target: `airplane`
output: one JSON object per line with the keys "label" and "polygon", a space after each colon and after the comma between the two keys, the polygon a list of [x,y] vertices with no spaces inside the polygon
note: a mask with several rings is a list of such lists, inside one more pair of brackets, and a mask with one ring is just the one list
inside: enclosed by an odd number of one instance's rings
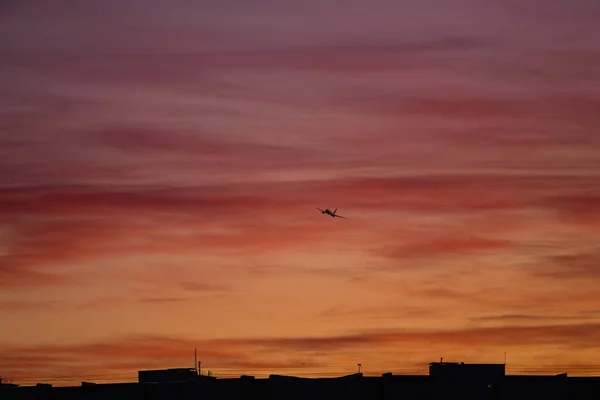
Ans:
{"label": "airplane", "polygon": [[317,208],[318,210],[322,212],[322,214],[326,214],[332,216],[330,217],[336,218],[334,217],[342,218],[346,219],[347,218],[336,214],[337,208],[332,212],[328,209],[323,210],[319,208]]}

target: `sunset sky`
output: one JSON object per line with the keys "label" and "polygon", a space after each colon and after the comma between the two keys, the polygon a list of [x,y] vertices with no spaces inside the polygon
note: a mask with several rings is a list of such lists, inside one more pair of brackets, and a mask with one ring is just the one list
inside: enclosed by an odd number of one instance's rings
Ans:
{"label": "sunset sky", "polygon": [[[508,373],[600,374],[600,4],[597,0],[546,1],[438,0],[359,1],[337,0],[151,0],[53,1],[9,0],[0,2],[0,377],[22,384],[136,380],[138,369],[193,367],[195,346],[202,366],[217,376],[285,374],[307,376],[351,374],[361,362],[364,374],[426,373],[429,361],[503,362],[507,352]],[[325,217],[315,207],[335,209],[348,219]]]}

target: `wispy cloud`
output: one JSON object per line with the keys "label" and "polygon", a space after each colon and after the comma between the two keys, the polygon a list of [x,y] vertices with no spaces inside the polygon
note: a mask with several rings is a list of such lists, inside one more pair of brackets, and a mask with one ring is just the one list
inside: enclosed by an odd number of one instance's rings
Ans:
{"label": "wispy cloud", "polygon": [[196,292],[220,292],[228,289],[224,286],[207,283],[189,281],[191,282],[180,282],[180,286],[189,291]]}
{"label": "wispy cloud", "polygon": [[141,302],[146,303],[178,303],[187,302],[191,300],[190,298],[178,297],[170,297],[172,298],[166,297],[167,298],[159,297],[154,297],[152,298],[144,298],[140,300]]}
{"label": "wispy cloud", "polygon": [[[521,239],[508,239],[515,229],[531,229],[532,225],[523,218],[527,212],[568,212],[565,203],[548,201],[547,191],[574,191],[582,181],[556,178],[469,177],[457,175],[453,176],[370,179],[349,178],[331,181],[308,181],[295,183],[218,185],[178,187],[146,186],[57,186],[2,189],[0,195],[5,223],[4,283],[8,286],[31,282],[54,284],[70,280],[51,268],[58,263],[80,262],[107,256],[141,254],[187,255],[233,250],[254,253],[270,250],[327,248],[330,234],[342,235],[346,243],[373,249],[372,255],[401,260],[476,255],[497,255],[520,249]],[[323,199],[341,199],[343,209],[352,214],[349,220],[330,225],[325,232],[322,228],[322,220],[316,211],[312,215],[309,210],[324,203]],[[398,212],[451,217],[454,222],[443,228],[439,224],[407,219],[398,228],[378,219],[377,213]],[[328,266],[305,268],[305,272],[337,272]],[[378,244],[375,248],[362,233],[367,230]],[[300,209],[315,218],[304,219],[297,215]],[[582,201],[593,202],[593,197],[582,196]],[[379,221],[376,230],[369,218]],[[521,216],[500,213],[520,212]],[[572,206],[573,214],[579,207]]]}
{"label": "wispy cloud", "polygon": [[[20,379],[26,379],[59,367],[68,370],[81,363],[80,354],[87,354],[87,360],[94,360],[94,364],[102,365],[109,370],[142,369],[156,365],[156,360],[161,359],[163,364],[182,363],[189,348],[197,347],[202,357],[203,363],[216,371],[243,370],[255,371],[260,370],[264,373],[275,373],[279,371],[302,370],[298,360],[307,359],[313,367],[324,366],[323,360],[311,359],[310,354],[327,349],[337,356],[350,348],[361,351],[398,348],[409,343],[413,346],[427,346],[435,342],[436,347],[467,346],[518,347],[535,343],[540,346],[553,346],[560,344],[589,350],[597,347],[595,333],[599,327],[593,324],[581,325],[545,325],[533,327],[512,326],[438,331],[398,331],[391,330],[325,337],[256,338],[198,340],[145,336],[114,341],[61,346],[53,345],[30,348],[4,348],[0,363],[10,373],[16,374],[21,368],[32,367],[33,360],[18,355],[29,352],[34,353],[40,362],[29,373],[23,372],[18,373]],[[253,360],[259,353],[264,355],[262,363]],[[279,361],[268,361],[275,351]],[[110,366],[116,356],[120,362]],[[426,357],[424,347],[419,347],[423,349],[420,357]]]}
{"label": "wispy cloud", "polygon": [[50,285],[57,285],[72,284],[75,280],[72,276],[60,273],[41,271],[21,265],[9,265],[10,259],[0,263],[0,287],[6,289],[17,286],[20,287],[30,287],[28,288]]}
{"label": "wispy cloud", "polygon": [[472,321],[487,322],[518,322],[520,321],[527,322],[548,321],[546,322],[557,321],[570,320],[579,321],[587,318],[580,314],[576,315],[566,316],[538,315],[516,314],[506,314],[504,315],[496,315],[490,316],[476,317],[472,318]]}
{"label": "wispy cloud", "polygon": [[538,277],[554,279],[581,279],[586,280],[600,278],[600,249],[598,251],[560,255],[549,257],[548,261],[543,267],[536,269],[535,273]]}
{"label": "wispy cloud", "polygon": [[406,243],[399,245],[395,248],[385,249],[381,252],[384,256],[392,258],[412,258],[419,257],[442,256],[455,253],[484,252],[500,252],[510,247],[510,242],[506,240],[499,240],[480,238],[473,236],[455,237],[425,238],[420,240],[416,238],[411,242]]}

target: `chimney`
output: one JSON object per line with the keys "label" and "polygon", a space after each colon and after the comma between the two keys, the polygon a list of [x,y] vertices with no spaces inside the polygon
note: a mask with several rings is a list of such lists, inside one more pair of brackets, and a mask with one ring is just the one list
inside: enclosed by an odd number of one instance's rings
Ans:
{"label": "chimney", "polygon": [[443,358],[440,358],[440,364],[444,363],[443,362]]}

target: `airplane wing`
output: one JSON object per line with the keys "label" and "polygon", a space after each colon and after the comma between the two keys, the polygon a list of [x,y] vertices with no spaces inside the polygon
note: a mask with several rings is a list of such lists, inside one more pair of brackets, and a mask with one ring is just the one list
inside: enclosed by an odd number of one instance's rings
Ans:
{"label": "airplane wing", "polygon": [[315,208],[318,210],[322,212],[323,212],[325,211],[319,208]]}
{"label": "airplane wing", "polygon": [[348,218],[335,214],[334,217],[343,218],[343,219],[347,219]]}

